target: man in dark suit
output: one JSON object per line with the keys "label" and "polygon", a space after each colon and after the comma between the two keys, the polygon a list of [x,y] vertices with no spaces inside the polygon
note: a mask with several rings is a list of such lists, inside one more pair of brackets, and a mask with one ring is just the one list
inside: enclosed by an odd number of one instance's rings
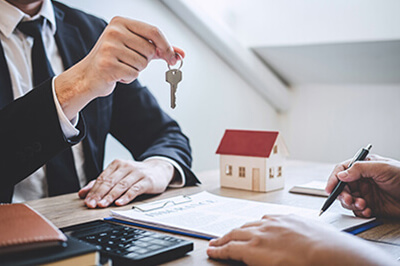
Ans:
{"label": "man in dark suit", "polygon": [[[125,205],[139,195],[161,193],[169,186],[193,185],[199,182],[190,169],[191,161],[191,152],[188,140],[175,121],[162,111],[151,93],[135,79],[152,59],[164,59],[172,66],[178,61],[177,53],[184,57],[183,51],[170,45],[160,30],[153,26],[137,21],[116,17],[108,25],[102,20],[59,3],[48,0],[0,0],[0,181],[0,202],[20,201],[78,191],[81,198],[85,198],[85,203],[89,208],[106,207],[114,202],[118,205]],[[108,132],[120,141],[132,154],[136,161],[115,160],[102,171],[105,141]],[[22,21],[39,20],[41,42],[48,57],[38,61],[39,41],[35,35],[25,31]],[[49,61],[50,68],[48,72],[56,74],[56,78],[49,77],[35,84],[44,68],[34,66]]]}

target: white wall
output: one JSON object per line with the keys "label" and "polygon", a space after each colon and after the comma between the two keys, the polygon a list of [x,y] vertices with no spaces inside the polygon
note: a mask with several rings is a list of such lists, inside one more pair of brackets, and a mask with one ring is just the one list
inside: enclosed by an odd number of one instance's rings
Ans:
{"label": "white wall", "polygon": [[[166,8],[158,0],[88,0],[82,1],[64,0],[64,2],[109,20],[112,16],[121,15],[146,21],[161,28],[172,44],[184,48],[187,54],[183,68],[184,80],[179,84],[177,98],[177,107],[174,111],[169,108],[169,88],[163,79],[167,67],[164,61],[155,61],[140,75],[140,80],[149,86],[165,110],[180,123],[185,134],[189,136],[193,150],[194,164],[194,171],[218,168],[218,158],[215,152],[220,139],[227,128],[281,130],[290,153],[290,158],[326,162],[338,162],[350,157],[362,146],[372,143],[374,148],[371,152],[400,159],[400,104],[400,86],[363,86],[349,85],[345,86],[311,85],[303,85],[292,88],[292,103],[290,111],[285,114],[276,114],[270,106],[231,69]],[[108,141],[106,163],[117,157],[128,158],[125,151],[112,139]]]}
{"label": "white wall", "polygon": [[[156,0],[87,0],[83,1],[63,0],[62,2],[106,19],[107,21],[115,15],[120,15],[144,21],[157,26],[163,31],[173,45],[183,48],[187,55],[182,69],[184,77],[178,87],[177,98],[177,106],[174,111],[169,108],[169,87],[165,81],[166,62],[160,61],[153,61],[145,71],[140,75],[139,80],[147,85],[154,94],[163,108],[179,122],[185,134],[190,138],[194,156],[193,169],[197,171],[218,168],[218,158],[215,152],[225,129],[229,128],[242,129],[257,129],[278,130],[278,118],[274,110],[230,68],[199,39],[161,3]],[[119,157],[126,158],[130,156],[112,139],[108,141],[106,163],[115,158]]]}
{"label": "white wall", "polygon": [[400,85],[361,86],[349,85],[325,85],[305,85],[292,88],[293,96],[290,112],[281,116],[282,130],[284,136],[292,158],[306,160],[336,163],[352,157],[358,149],[370,143],[374,146],[371,152],[390,157],[400,159]]}
{"label": "white wall", "polygon": [[[292,103],[287,113],[279,115],[280,127],[289,149],[291,158],[327,162],[338,162],[351,157],[362,146],[373,143],[372,152],[400,159],[400,104],[400,84],[388,85],[338,85],[342,80],[336,80],[337,85],[317,84],[313,81],[302,79],[303,83],[291,87]],[[185,2],[194,4],[224,26],[238,38],[241,43],[251,47],[295,46],[301,44],[312,44],[369,41],[392,40],[400,40],[400,17],[397,12],[400,8],[400,1],[396,0],[379,1],[371,0],[339,0],[331,1],[297,0],[184,0]],[[370,64],[382,63],[382,56],[378,51],[376,57],[370,56]],[[346,68],[355,75],[360,74],[360,69],[354,70]],[[322,62],[314,62],[308,58],[308,63],[315,65]],[[299,73],[291,71],[294,76]]]}

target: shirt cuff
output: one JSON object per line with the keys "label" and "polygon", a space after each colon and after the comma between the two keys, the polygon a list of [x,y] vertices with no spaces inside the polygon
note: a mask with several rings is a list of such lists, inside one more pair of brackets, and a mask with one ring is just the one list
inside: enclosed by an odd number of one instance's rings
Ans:
{"label": "shirt cuff", "polygon": [[52,89],[53,97],[57,112],[61,127],[63,133],[66,138],[69,139],[78,136],[80,132],[76,127],[78,123],[79,118],[79,114],[70,121],[66,116],[62,109],[61,105],[60,104],[56,95],[55,88],[55,76],[52,81]]}
{"label": "shirt cuff", "polygon": [[169,184],[168,187],[175,188],[179,188],[184,187],[184,186],[186,182],[185,175],[181,166],[175,161],[169,158],[161,156],[153,156],[145,159],[147,160],[154,159],[158,159],[166,161],[172,164],[177,171],[173,178]]}

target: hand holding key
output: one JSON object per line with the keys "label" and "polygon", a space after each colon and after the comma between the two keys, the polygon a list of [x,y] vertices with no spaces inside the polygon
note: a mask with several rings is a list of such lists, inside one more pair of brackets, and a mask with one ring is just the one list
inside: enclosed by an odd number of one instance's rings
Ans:
{"label": "hand holding key", "polygon": [[178,53],[183,59],[185,55],[184,51],[177,47],[171,46],[161,30],[153,26],[143,22],[121,17],[114,17],[110,22],[88,55],[72,67],[55,78],[55,89],[58,100],[67,118],[71,120],[91,101],[96,98],[106,96],[112,93],[118,81],[127,85],[137,78],[140,72],[145,69],[152,60],[157,59],[162,59],[173,65],[179,61]]}
{"label": "hand holding key", "polygon": [[183,60],[181,56],[177,53],[176,53],[180,58],[180,65],[178,69],[175,68],[171,69],[171,67],[168,63],[168,67],[169,69],[166,73],[166,80],[170,85],[171,108],[173,108],[173,110],[176,106],[176,97],[177,85],[182,79],[182,73],[180,70],[183,64]]}

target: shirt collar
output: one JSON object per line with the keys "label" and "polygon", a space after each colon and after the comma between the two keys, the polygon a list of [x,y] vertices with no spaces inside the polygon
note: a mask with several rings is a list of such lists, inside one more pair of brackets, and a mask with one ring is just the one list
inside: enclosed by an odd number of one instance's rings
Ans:
{"label": "shirt collar", "polygon": [[44,0],[42,4],[41,10],[35,16],[31,17],[20,10],[6,1],[4,0],[0,0],[0,30],[5,37],[9,38],[16,28],[18,24],[21,20],[27,21],[36,19],[41,16],[45,18],[49,25],[52,33],[54,35],[56,31],[56,25],[54,11],[52,4],[50,0]]}

